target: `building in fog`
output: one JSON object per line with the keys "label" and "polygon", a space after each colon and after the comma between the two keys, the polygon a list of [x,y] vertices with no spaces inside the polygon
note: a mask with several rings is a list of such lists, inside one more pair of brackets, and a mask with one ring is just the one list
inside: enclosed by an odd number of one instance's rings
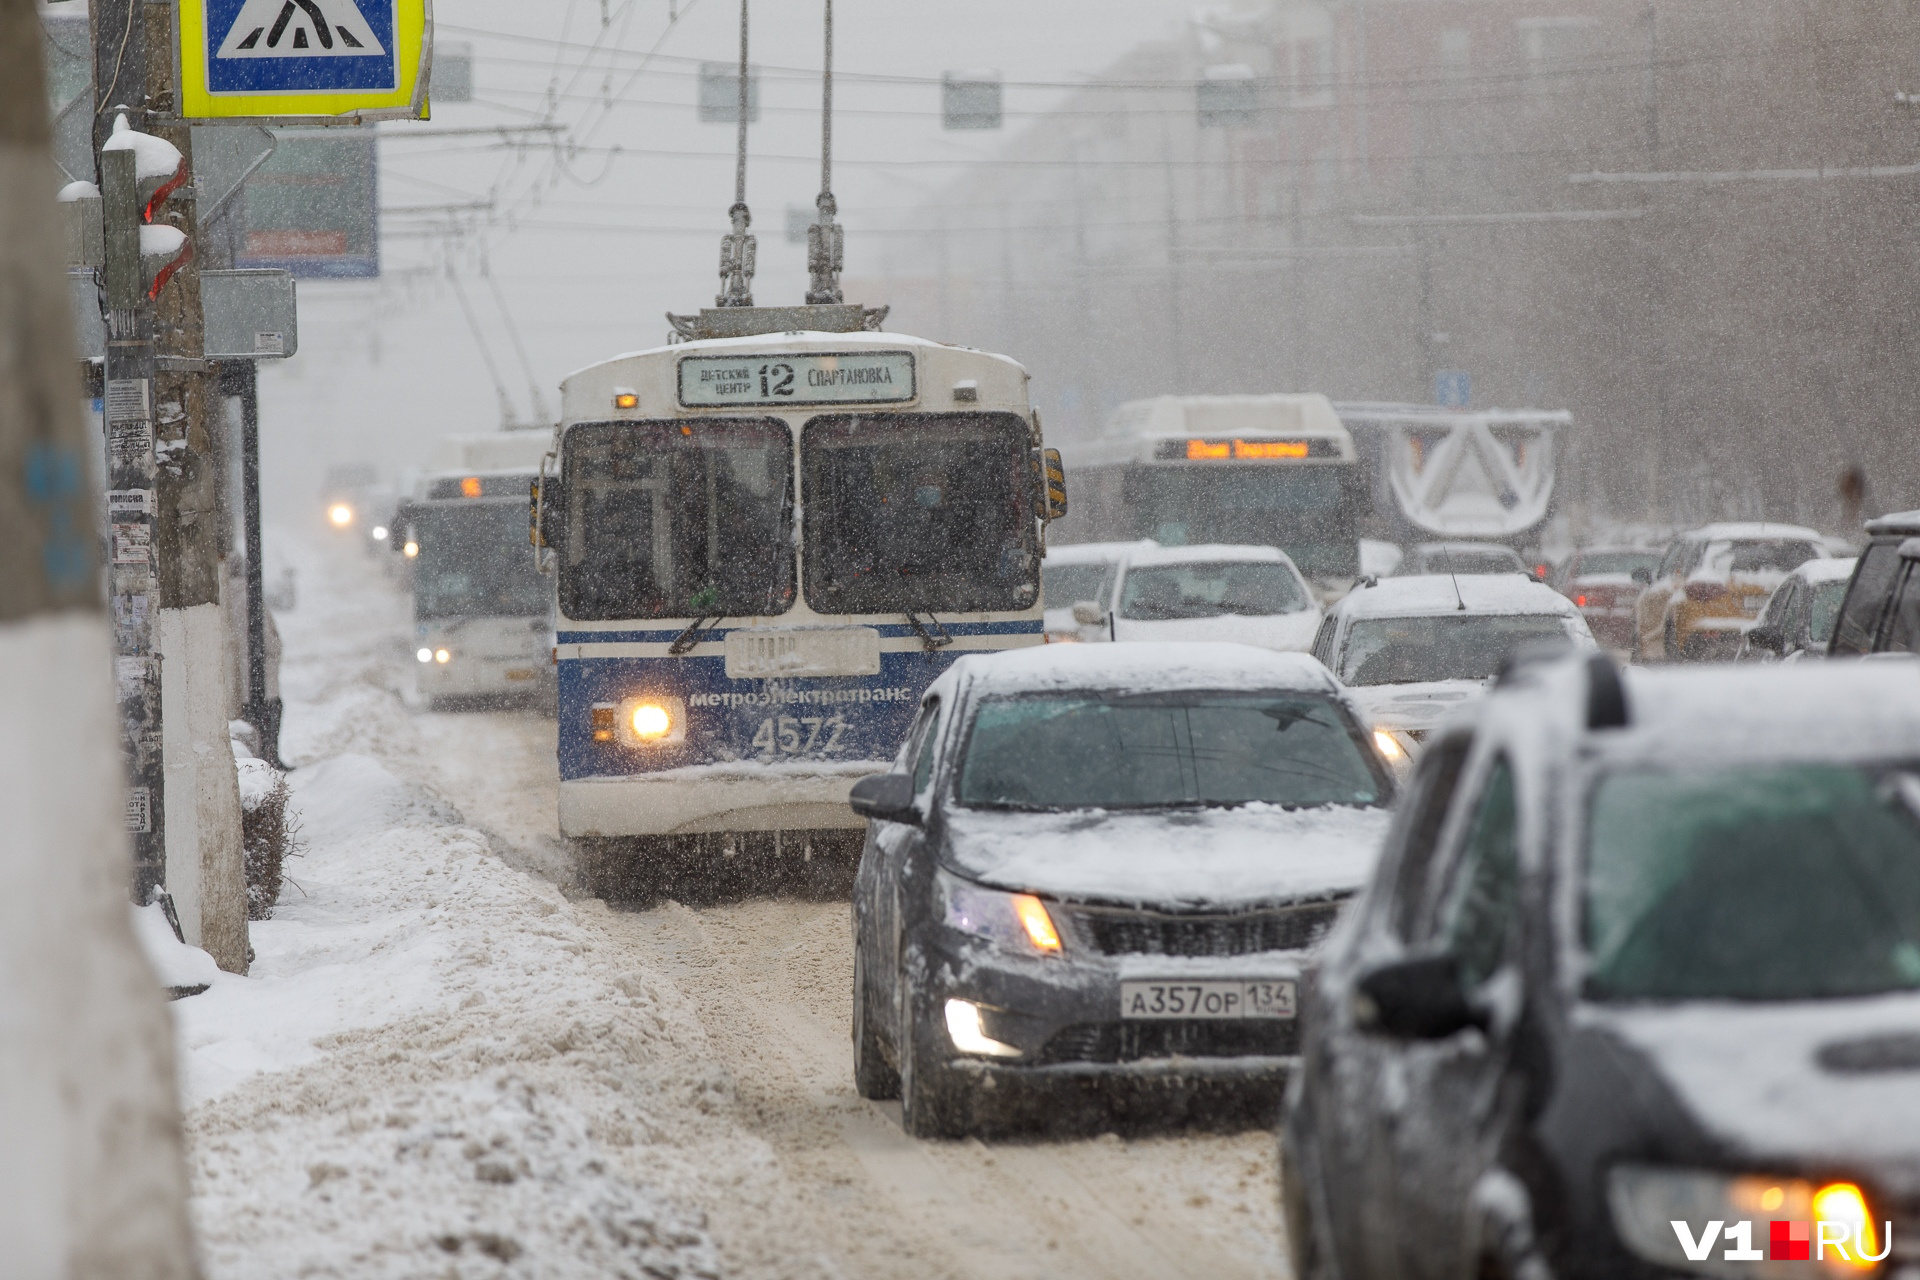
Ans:
{"label": "building in fog", "polygon": [[1683,522],[1763,514],[1838,528],[1837,476],[1857,463],[1870,477],[1869,509],[1920,505],[1920,461],[1908,445],[1920,392],[1913,353],[1920,119],[1893,98],[1920,76],[1920,34],[1900,0],[1834,5],[1808,0],[1280,0],[1197,12],[1181,39],[1140,47],[1043,117],[1010,118],[1007,144],[887,237],[886,276],[865,291],[894,300],[897,327],[1011,352],[1031,366],[1052,431],[1078,433],[1126,399],[1162,392],[1321,390],[1339,398],[1429,401],[1439,373],[1468,372],[1475,405],[1567,407],[1579,424],[1565,488],[1579,510]]}

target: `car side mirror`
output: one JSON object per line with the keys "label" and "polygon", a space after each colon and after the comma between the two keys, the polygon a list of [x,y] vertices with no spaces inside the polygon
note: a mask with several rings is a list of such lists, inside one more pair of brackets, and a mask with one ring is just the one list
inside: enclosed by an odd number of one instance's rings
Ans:
{"label": "car side mirror", "polygon": [[1643,586],[1652,584],[1653,576],[1651,569],[1642,567],[1633,569],[1630,575],[1633,581]]}
{"label": "car side mirror", "polygon": [[912,776],[900,772],[865,777],[854,784],[849,795],[849,805],[857,815],[876,820],[921,825],[922,817],[914,804],[915,792]]}
{"label": "car side mirror", "polygon": [[1359,979],[1353,999],[1355,1020],[1362,1028],[1401,1038],[1438,1040],[1483,1022],[1467,1000],[1457,957],[1444,954],[1409,958],[1376,967]]}
{"label": "car side mirror", "polygon": [[1084,626],[1104,626],[1107,621],[1107,610],[1096,601],[1081,601],[1074,604],[1071,611],[1075,622]]}
{"label": "car side mirror", "polygon": [[1783,629],[1776,625],[1764,624],[1753,627],[1747,633],[1747,639],[1750,646],[1767,650],[1777,654],[1785,649],[1786,637]]}

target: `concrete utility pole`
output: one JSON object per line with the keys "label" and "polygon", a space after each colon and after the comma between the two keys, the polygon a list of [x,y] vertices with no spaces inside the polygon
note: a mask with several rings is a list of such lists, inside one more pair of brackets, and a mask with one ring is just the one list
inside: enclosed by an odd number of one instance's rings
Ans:
{"label": "concrete utility pole", "polygon": [[119,800],[125,793],[109,682],[112,650],[98,586],[95,501],[88,476],[70,306],[64,282],[38,19],[32,0],[0,0],[0,213],[0,812],[8,815],[0,836],[0,1021],[0,1241],[5,1241],[7,1275],[25,1280],[191,1280],[195,1275],[170,1034],[163,996],[133,937],[124,891],[127,845]]}
{"label": "concrete utility pole", "polygon": [[[165,784],[148,794],[170,793],[173,801],[149,815],[159,850],[138,862],[137,890],[158,871],[171,895],[185,941],[206,949],[225,970],[245,973],[249,957],[239,790],[227,733],[226,624],[221,599],[219,470],[214,446],[213,415],[225,412],[216,377],[206,366],[192,185],[170,179],[142,208],[140,235],[153,240],[167,226],[186,238],[185,251],[170,262],[165,276],[143,284],[122,361],[115,361],[116,331],[110,318],[107,387],[110,451],[122,446],[134,474],[111,482],[113,490],[146,491],[153,566],[144,595],[115,586],[116,602],[138,598],[161,663],[159,708],[151,724],[172,726],[160,740]],[[130,105],[129,121],[179,152],[181,179],[192,175],[191,130],[176,114],[171,60],[173,7],[136,0],[95,0],[93,6],[96,100],[103,115]],[[132,405],[128,383],[115,369],[150,350],[142,430],[114,421],[116,404]],[[137,752],[136,766],[150,774],[152,764]],[[118,278],[109,253],[109,293]],[[109,222],[115,209],[103,183]],[[134,461],[143,446],[151,463]],[[113,445],[115,429],[123,429],[121,446]]]}

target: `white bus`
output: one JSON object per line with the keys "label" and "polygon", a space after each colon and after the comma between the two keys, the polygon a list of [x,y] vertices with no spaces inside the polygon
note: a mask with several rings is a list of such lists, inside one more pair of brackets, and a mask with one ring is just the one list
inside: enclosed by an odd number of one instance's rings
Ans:
{"label": "white bus", "polygon": [[528,496],[542,457],[553,447],[551,430],[521,430],[448,438],[439,445],[431,465],[397,513],[395,537],[410,568],[418,691],[430,709],[503,698],[533,699],[552,692],[552,586],[529,557]]}
{"label": "white bus", "polygon": [[[535,513],[557,580],[559,819],[595,892],[647,895],[732,856],[853,859],[865,824],[845,804],[853,781],[887,769],[930,683],[960,655],[1042,642],[1041,558],[1050,487],[1024,367],[1005,356],[877,331],[792,331],[777,308],[739,309],[722,316],[740,336],[707,337],[605,360],[565,378],[559,454],[540,486]],[[858,308],[803,308],[807,320]]]}
{"label": "white bus", "polygon": [[1360,522],[1370,510],[1352,439],[1326,396],[1314,394],[1163,396],[1122,404],[1097,437],[1061,446],[1073,483],[1074,509],[1055,532],[1061,542],[1096,542],[1150,539],[1165,546],[1213,543],[1273,545],[1285,551],[1307,578],[1339,591],[1357,577]]}

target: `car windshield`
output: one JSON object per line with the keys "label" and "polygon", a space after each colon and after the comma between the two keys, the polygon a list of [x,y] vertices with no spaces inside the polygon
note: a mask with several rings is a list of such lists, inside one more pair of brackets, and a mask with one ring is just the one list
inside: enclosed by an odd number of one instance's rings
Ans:
{"label": "car windshield", "polygon": [[1298,612],[1310,607],[1310,600],[1296,576],[1278,561],[1232,561],[1224,562],[1194,562],[1130,568],[1123,579],[1119,616],[1132,620],[1198,619],[1227,615],[1266,616]]}
{"label": "car windshield", "polygon": [[1863,995],[1920,988],[1920,775],[1908,769],[1826,764],[1785,764],[1703,772],[1627,771],[1604,776],[1591,801],[1585,881],[1585,935],[1590,954],[1589,990],[1599,998],[1789,1000]]}
{"label": "car windshield", "polygon": [[1644,569],[1651,575],[1660,562],[1661,556],[1657,551],[1583,552],[1576,565],[1575,578],[1605,575],[1631,576],[1634,571]]}
{"label": "car windshield", "polygon": [[1520,648],[1543,642],[1567,643],[1571,639],[1566,621],[1557,615],[1479,615],[1469,614],[1365,619],[1352,622],[1341,659],[1340,676],[1348,684],[1360,686],[1451,680],[1486,680],[1495,675],[1506,658]]}
{"label": "car windshield", "polygon": [[1360,740],[1360,732],[1335,700],[1322,695],[1189,693],[1130,696],[1088,693],[985,699],[975,714],[956,790],[960,803],[972,807],[1052,810],[1093,808],[1126,809],[1236,805],[1259,802],[1293,807],[1382,804],[1387,788]]}
{"label": "car windshield", "polygon": [[1848,584],[1846,579],[1817,583],[1813,588],[1810,611],[1810,639],[1816,643],[1825,644],[1830,640],[1841,604],[1844,598]]}
{"label": "car windshield", "polygon": [[565,443],[565,531],[559,551],[559,597],[565,616],[583,620],[749,616],[784,613],[793,600],[791,452],[788,428],[776,419],[719,419],[580,424],[569,429]]}
{"label": "car windshield", "polygon": [[1427,548],[1421,554],[1421,567],[1423,572],[1431,574],[1482,574],[1525,573],[1525,566],[1514,552],[1503,550],[1448,548]]}
{"label": "car windshield", "polygon": [[526,503],[475,502],[470,505],[415,506],[410,517],[410,529],[420,551],[414,563],[415,616],[420,620],[481,616],[531,617],[549,612],[549,586],[536,569],[528,538]]}
{"label": "car windshield", "polygon": [[811,607],[824,614],[1023,610],[1033,606],[1040,586],[1026,423],[1010,413],[822,415],[806,423],[802,442],[805,491],[805,587]]}
{"label": "car windshield", "polygon": [[1786,574],[1817,555],[1813,545],[1803,540],[1771,539],[1710,544],[1699,571],[1723,576],[1731,573]]}
{"label": "car windshield", "polygon": [[1087,562],[1063,564],[1042,564],[1043,596],[1049,608],[1063,608],[1082,601],[1103,601],[1117,566],[1111,562]]}

